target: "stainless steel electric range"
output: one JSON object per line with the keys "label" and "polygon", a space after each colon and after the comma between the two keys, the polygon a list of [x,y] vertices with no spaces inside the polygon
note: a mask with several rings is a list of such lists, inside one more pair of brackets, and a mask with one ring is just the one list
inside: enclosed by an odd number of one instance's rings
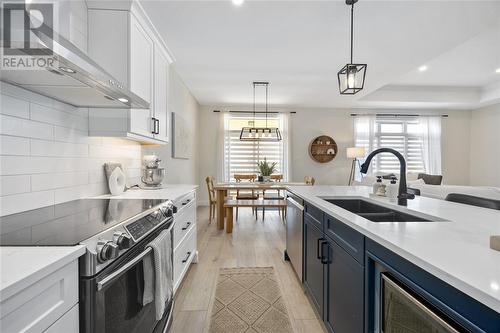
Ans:
{"label": "stainless steel electric range", "polygon": [[[143,305],[142,298],[144,283],[143,261],[153,254],[147,245],[164,230],[168,230],[172,238],[174,205],[168,200],[112,199],[81,199],[7,216],[1,217],[0,246],[72,246],[80,244],[86,246],[86,253],[79,260],[79,288],[80,332],[90,333],[105,332],[164,332],[168,330],[173,308],[173,299],[167,300],[167,307],[161,320],[156,320],[155,301]],[[172,261],[173,248],[169,254]]]}

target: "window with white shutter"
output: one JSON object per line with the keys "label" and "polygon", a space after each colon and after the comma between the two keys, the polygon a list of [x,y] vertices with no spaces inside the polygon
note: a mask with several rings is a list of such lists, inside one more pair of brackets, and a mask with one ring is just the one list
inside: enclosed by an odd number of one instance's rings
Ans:
{"label": "window with white shutter", "polygon": [[[440,123],[437,122],[438,118],[420,117],[389,117],[385,116],[377,117],[372,116],[355,122],[355,140],[356,146],[365,147],[367,153],[382,147],[395,149],[405,157],[407,166],[407,172],[417,173],[421,172],[428,173],[440,173],[440,151],[434,146],[440,146]],[[383,153],[376,156],[371,163],[371,171],[378,174],[387,173],[399,173],[400,164],[398,160],[393,154],[387,153]],[[431,130],[438,133],[433,133],[429,136],[429,119],[439,124],[438,132],[433,125]],[[437,164],[439,166],[435,168],[428,167]],[[433,155],[429,152],[439,152]],[[439,163],[434,163],[438,160]]]}
{"label": "window with white shutter", "polygon": [[[266,141],[262,142],[240,141],[241,127],[265,127],[266,123],[265,116],[258,116],[237,114],[230,114],[227,122],[226,120],[225,155],[225,159],[227,164],[226,169],[228,173],[226,176],[226,181],[230,181],[234,180],[234,174],[258,174],[257,162],[266,159],[269,163],[276,162],[277,173],[283,174],[283,141]],[[275,114],[268,114],[267,127],[277,127],[282,130],[279,115]],[[286,175],[283,176],[286,180]]]}

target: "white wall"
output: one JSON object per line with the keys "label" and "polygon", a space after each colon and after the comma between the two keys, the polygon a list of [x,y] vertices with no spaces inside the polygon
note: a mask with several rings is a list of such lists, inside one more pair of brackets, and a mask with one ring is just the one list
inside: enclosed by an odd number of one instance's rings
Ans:
{"label": "white wall", "polygon": [[199,203],[204,205],[208,204],[208,194],[205,179],[208,175],[217,178],[217,167],[218,163],[217,156],[217,138],[219,127],[218,116],[219,118],[219,113],[213,113],[214,107],[205,106],[201,108],[199,115],[199,121],[202,126],[200,126],[200,134],[198,143],[199,145],[199,180],[200,188],[198,195]]}
{"label": "white wall", "polygon": [[[350,114],[352,110],[337,110],[319,109],[317,110],[301,110],[291,116],[291,168],[293,181],[303,181],[304,176],[313,176],[316,180],[316,184],[324,184],[347,185],[351,165],[351,161],[346,158],[346,148],[353,146],[353,123]],[[338,148],[338,153],[334,160],[328,163],[319,163],[311,159],[308,153],[309,145],[313,139],[320,135],[327,135],[333,138],[337,144]]]}
{"label": "white wall", "polygon": [[[301,182],[306,175],[314,176],[318,184],[347,185],[351,164],[346,155],[346,148],[353,145],[353,120],[350,114],[357,111],[364,113],[369,111],[346,109],[301,109],[290,115],[291,147],[291,180]],[[470,141],[470,111],[450,111],[445,113],[450,116],[442,119],[442,167],[446,184],[468,184],[470,171],[469,162],[469,147],[462,143]],[[206,106],[200,110],[200,136],[199,182],[201,186],[200,195],[200,202],[204,203],[208,200],[205,185],[205,177],[209,175],[215,177],[217,173],[217,149],[218,113],[213,113],[213,109],[222,109],[218,107]],[[323,134],[328,135],[334,138],[340,151],[332,162],[323,164],[313,161],[308,154],[308,146],[312,139]],[[438,114],[441,112],[426,112]],[[237,109],[246,109],[241,107]]]}
{"label": "white wall", "polygon": [[173,134],[171,131],[171,118],[169,119],[170,125],[170,139],[168,145],[162,146],[144,146],[143,150],[143,154],[157,154],[162,161],[162,165],[166,168],[166,176],[165,183],[170,184],[198,184],[198,140],[199,118],[198,114],[200,108],[198,103],[176,72],[172,67],[169,73],[170,77],[169,86],[168,99],[169,117],[171,117],[171,112],[181,115],[184,119],[189,131],[191,139],[189,144],[191,153],[188,159],[178,159],[172,158],[172,140]]}
{"label": "white wall", "polygon": [[71,200],[108,193],[103,164],[108,161],[119,162],[124,166],[130,185],[139,182],[141,163],[141,146],[136,142],[107,138],[88,137],[88,110],[76,108],[1,82],[0,91],[1,104],[0,111],[0,216]]}
{"label": "white wall", "polygon": [[468,143],[470,139],[470,129],[471,111],[451,110],[445,113],[450,116],[442,119],[442,165],[443,183],[451,185],[469,185],[470,181],[469,177],[470,171],[470,147]]}
{"label": "white wall", "polygon": [[470,156],[470,181],[471,185],[483,185],[500,187],[500,104],[496,104],[491,106],[472,111],[471,113]]}

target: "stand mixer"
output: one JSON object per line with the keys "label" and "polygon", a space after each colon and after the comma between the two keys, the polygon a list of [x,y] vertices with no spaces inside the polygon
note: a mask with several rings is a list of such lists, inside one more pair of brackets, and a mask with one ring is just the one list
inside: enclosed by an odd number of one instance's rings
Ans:
{"label": "stand mixer", "polygon": [[162,188],[162,182],[164,178],[165,174],[165,169],[160,167],[161,160],[155,155],[145,155],[143,158],[143,164],[142,175],[141,179],[142,183],[140,187],[144,189],[158,189]]}

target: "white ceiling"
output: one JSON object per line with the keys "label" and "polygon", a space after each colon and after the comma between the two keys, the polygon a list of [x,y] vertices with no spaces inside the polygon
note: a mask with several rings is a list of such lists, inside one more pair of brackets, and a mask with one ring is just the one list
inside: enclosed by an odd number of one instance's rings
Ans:
{"label": "white ceiling", "polygon": [[[365,89],[354,96],[339,95],[336,73],[349,60],[349,7],[342,1],[247,1],[239,8],[230,1],[164,1],[142,0],[143,6],[176,58],[176,70],[197,99],[203,105],[246,105],[252,102],[252,80],[270,80],[270,104],[274,106],[299,107],[392,107],[412,105],[419,108],[418,100],[403,100],[391,101],[388,92],[395,89],[411,91],[417,85],[420,92],[444,85],[448,91],[453,88],[474,87],[478,89],[493,85],[500,80],[500,74],[495,73],[495,69],[500,67],[500,1],[380,1],[360,0],[355,7],[355,48],[354,61],[368,64]],[[424,100],[420,106],[428,105],[455,108],[477,106],[481,104],[480,96],[465,103],[448,100],[457,94],[448,94],[431,100]],[[424,63],[429,69],[422,73],[416,69]]]}
{"label": "white ceiling", "polygon": [[397,84],[410,85],[439,86],[469,86],[480,87],[485,86],[494,82],[500,80],[500,75],[494,71],[500,67],[500,16],[497,24],[474,37],[431,60],[425,63],[428,69],[424,72],[420,72],[416,69],[406,74],[400,79],[396,81]]}

